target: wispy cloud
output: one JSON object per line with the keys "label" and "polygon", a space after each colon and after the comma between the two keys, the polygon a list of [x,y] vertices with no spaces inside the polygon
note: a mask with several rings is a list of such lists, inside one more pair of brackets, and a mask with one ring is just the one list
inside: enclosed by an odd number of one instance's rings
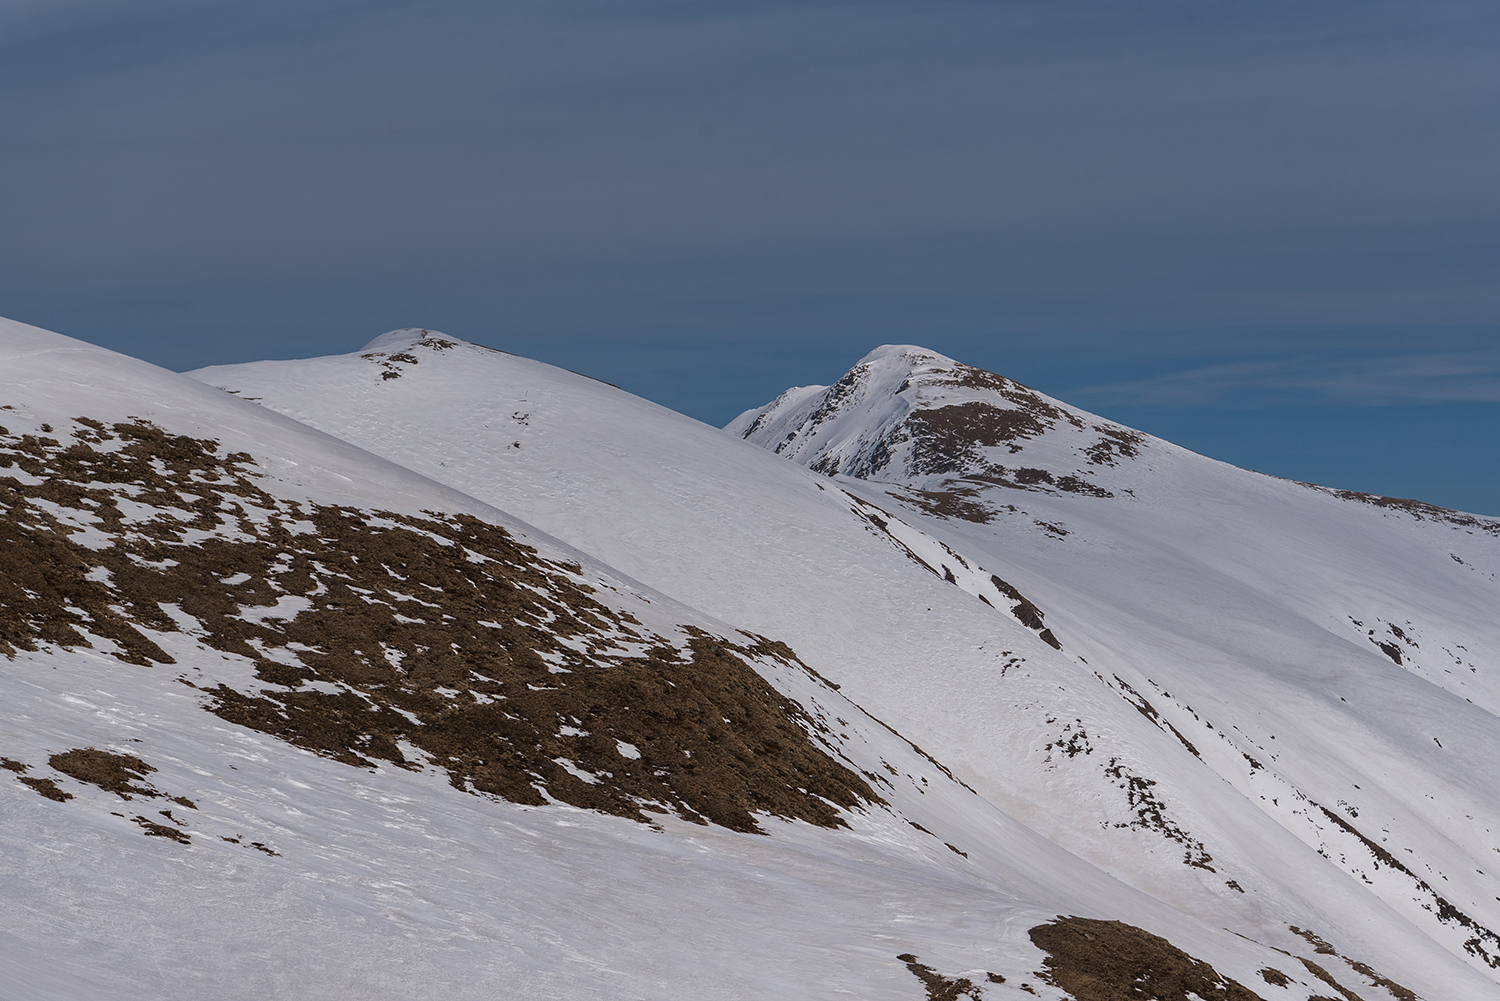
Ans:
{"label": "wispy cloud", "polygon": [[1294,400],[1300,403],[1371,406],[1457,402],[1500,402],[1500,348],[1491,349],[1418,351],[1333,358],[1323,355],[1296,355],[1212,365],[1134,380],[1091,385],[1071,390],[1068,397],[1097,406],[1191,406],[1226,404],[1255,407],[1281,405]]}

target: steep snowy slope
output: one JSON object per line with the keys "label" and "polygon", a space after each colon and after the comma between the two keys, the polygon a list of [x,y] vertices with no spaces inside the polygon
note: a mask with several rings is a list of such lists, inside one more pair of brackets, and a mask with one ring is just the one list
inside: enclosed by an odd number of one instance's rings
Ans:
{"label": "steep snowy slope", "polygon": [[[1123,884],[1017,823],[824,681],[785,644],[741,631],[654,591],[475,499],[288,419],[169,372],[37,329],[0,321],[0,497],[6,506],[0,555],[0,801],[0,996],[17,998],[252,997],[867,998],[1073,996],[1155,982],[1167,998],[1313,997],[1334,980],[1404,998],[1391,964],[1280,931],[1303,960],[1223,931]],[[1453,997],[1482,997],[1486,987],[1419,947]],[[1400,941],[1388,917],[1361,942]],[[460,436],[428,429],[429,448],[452,449]],[[1006,613],[1012,634],[1052,651]]]}
{"label": "steep snowy slope", "polygon": [[1429,933],[1493,969],[1500,962],[1493,853],[1500,850],[1496,754],[1500,705],[1500,523],[1415,502],[1317,488],[1238,470],[1085,413],[1005,379],[908,345],[873,351],[832,387],[801,388],[732,422],[728,431],[817,469],[859,477],[867,500],[893,505],[926,531],[976,562],[1005,558],[1061,636],[1107,680],[1176,732],[1218,773],[1305,842],[1329,856]]}
{"label": "steep snowy slope", "polygon": [[[1310,595],[1329,585],[1402,595],[1407,561],[1431,540],[1389,528],[1384,510],[1235,470],[1062,407],[989,375],[988,379],[1026,401],[1027,416],[934,425],[947,431],[885,442],[886,462],[928,477],[886,488],[855,477],[818,475],[751,445],[586,378],[423,331],[395,331],[355,355],[204,370],[194,375],[503,507],[681,601],[747,628],[786,639],[806,663],[943,761],[989,801],[1152,896],[1214,925],[1312,959],[1309,934],[1350,958],[1381,956],[1385,973],[1428,997],[1492,994],[1499,916],[1484,868],[1499,825],[1494,782],[1475,762],[1497,746],[1490,714],[1396,666],[1362,633],[1310,618],[1274,577],[1236,578],[1224,562],[1258,555],[1263,576],[1288,559],[1316,569],[1322,579],[1290,573]],[[1033,499],[1064,506],[1125,501],[1157,511],[1156,521],[1103,523],[1078,562],[1051,574],[1053,557],[1078,531]],[[1062,423],[1072,437],[1037,444],[1024,474],[982,469],[1015,508],[942,480],[995,448],[1024,447]],[[879,457],[881,421],[902,415],[887,399],[880,418],[850,420],[832,440],[867,474]],[[1481,591],[1459,579],[1445,600],[1467,604],[1441,626],[1476,631],[1471,650],[1493,650]],[[1458,765],[1420,746],[1439,721],[1475,751]],[[1481,528],[1450,563],[1477,578],[1494,548]],[[1283,510],[1260,512],[1246,482],[1272,484]],[[946,389],[961,394],[1001,392],[966,374]],[[999,517],[963,504],[999,506],[1014,532],[998,537]],[[805,406],[821,389],[784,396],[781,406]],[[1350,986],[1367,998],[1385,991],[1365,978]],[[1168,485],[1150,501],[1138,499],[1158,476]],[[1354,826],[1368,809],[1388,828]],[[1126,465],[1144,443],[1153,447],[1146,464]],[[1226,531],[1245,539],[1239,550],[1218,545]],[[1336,695],[1316,686],[1331,678],[1348,682]],[[948,518],[954,505],[986,522]],[[1455,537],[1478,526],[1441,523]]]}

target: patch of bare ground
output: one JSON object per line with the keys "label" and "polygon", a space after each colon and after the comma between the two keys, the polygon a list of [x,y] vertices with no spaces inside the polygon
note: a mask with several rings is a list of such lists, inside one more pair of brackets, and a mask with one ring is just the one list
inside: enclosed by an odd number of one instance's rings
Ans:
{"label": "patch of bare ground", "polygon": [[1328,487],[1300,481],[1293,481],[1302,486],[1337,497],[1342,500],[1369,505],[1381,509],[1402,512],[1419,521],[1432,521],[1447,524],[1456,528],[1475,529],[1493,535],[1500,535],[1500,520],[1472,515],[1443,508],[1414,499],[1396,498]]}
{"label": "patch of bare ground", "polygon": [[[1372,984],[1384,989],[1399,1001],[1420,1001],[1419,996],[1413,991],[1381,975],[1367,964],[1341,955],[1333,946],[1314,932],[1294,926],[1289,926],[1290,930],[1313,946],[1315,954],[1330,955],[1342,960]],[[1338,984],[1324,968],[1306,959],[1299,959],[1309,972],[1337,990],[1349,1001],[1359,1001],[1358,995]]]}
{"label": "patch of bare ground", "polygon": [[83,748],[52,755],[48,762],[54,769],[82,782],[95,785],[128,800],[137,795],[153,799],[162,794],[151,786],[135,785],[156,769],[134,755],[118,754],[93,748]]}
{"label": "patch of bare ground", "polygon": [[1153,831],[1184,846],[1184,864],[1211,872],[1218,872],[1210,864],[1213,858],[1206,850],[1204,844],[1179,825],[1168,813],[1166,804],[1155,791],[1156,781],[1135,774],[1116,757],[1112,757],[1104,769],[1106,776],[1116,780],[1118,786],[1126,792],[1128,803],[1135,816],[1129,822],[1115,823],[1115,827],[1123,829],[1136,829]]}
{"label": "patch of bare ground", "polygon": [[1221,976],[1210,964],[1197,960],[1163,938],[1117,920],[1110,921],[1075,917],[1062,917],[1029,930],[1032,942],[1048,954],[1041,976],[1079,1001],[1262,1001],[1260,996],[1232,979]]}
{"label": "patch of bare ground", "polygon": [[[892,533],[889,528],[890,515],[881,508],[851,494],[847,495],[856,507],[852,509],[872,527],[872,531],[881,535],[903,552],[915,564],[955,585],[957,581],[949,567],[941,570],[922,558]],[[999,593],[1012,602],[1011,613],[1023,625],[1036,632],[1041,640],[1057,650],[1063,649],[1060,642],[1044,622],[1044,613],[1012,585],[992,574],[989,580]],[[968,569],[969,565],[959,554],[945,546],[952,558]],[[980,600],[993,605],[985,596],[979,595]],[[903,498],[895,495],[899,501]]]}
{"label": "patch of bare ground", "polygon": [[[842,826],[841,810],[881,800],[868,785],[809,739],[810,717],[757,674],[747,660],[791,651],[735,644],[693,629],[676,644],[594,599],[574,567],[550,562],[500,528],[466,515],[421,517],[280,500],[258,486],[249,454],[220,455],[217,442],[174,435],[141,421],[112,425],[80,419],[74,442],[0,432],[0,652],[95,645],[128,664],[172,663],[150,634],[180,632],[176,610],[203,646],[253,661],[262,688],[242,692],[221,684],[209,690],[212,713],[353,766],[440,767],[455,788],[529,804],[558,801],[644,821],[648,812],[668,812],[741,831],[757,831],[756,813]],[[145,763],[83,748],[54,758],[54,767],[123,794],[141,794]]]}
{"label": "patch of bare ground", "polygon": [[[401,378],[403,372],[402,365],[418,366],[420,358],[406,351],[392,353],[380,351],[362,353],[361,358],[377,363],[381,368],[381,380],[389,380]],[[434,335],[431,331],[421,330],[413,346],[439,351],[454,347],[456,342]]]}
{"label": "patch of bare ground", "polygon": [[943,490],[931,491],[909,488],[902,491],[902,498],[923,514],[941,518],[956,518],[986,525],[995,518],[994,512],[978,501],[979,491],[971,487],[956,486]]}
{"label": "patch of bare ground", "polygon": [[1052,424],[1030,410],[1003,408],[979,401],[911,411],[904,421],[912,442],[907,472],[912,475],[938,475],[965,471],[981,465],[983,460],[976,448],[1008,445],[1013,453],[1021,450],[1015,441],[1037,436],[1045,432]]}
{"label": "patch of bare ground", "polygon": [[1201,753],[1173,724],[1159,713],[1151,703],[1134,688],[1117,675],[1113,675],[1125,698],[1138,712],[1159,729],[1172,734],[1191,754],[1201,759]]}
{"label": "patch of bare ground", "polygon": [[1085,450],[1090,464],[1117,466],[1118,457],[1131,458],[1138,456],[1147,436],[1135,431],[1115,425],[1095,425],[1093,429],[1102,436],[1096,443]]}
{"label": "patch of bare ground", "polygon": [[0,757],[0,768],[16,773],[17,780],[46,798],[58,802],[65,802],[74,797],[56,785],[54,780],[47,778],[39,778],[25,775],[30,766],[13,759]]}
{"label": "patch of bare ground", "polygon": [[136,816],[131,820],[141,827],[146,836],[167,838],[182,844],[191,844],[191,838],[188,833],[178,828],[158,823],[141,816]]}
{"label": "patch of bare ground", "polygon": [[1055,475],[1050,471],[1034,467],[1020,467],[1013,470],[1001,464],[993,464],[978,470],[970,470],[962,479],[1012,489],[1052,493],[1056,491],[1108,499],[1115,496],[1112,492],[1093,483],[1074,473]]}
{"label": "patch of bare ground", "polygon": [[1377,870],[1383,865],[1409,878],[1418,894],[1417,901],[1423,909],[1434,915],[1439,923],[1460,926],[1468,936],[1462,945],[1466,953],[1484,962],[1493,969],[1500,969],[1500,935],[1480,923],[1441,895],[1428,883],[1382,846],[1364,835],[1342,816],[1319,803],[1309,800],[1333,825],[1360,843],[1370,852]]}
{"label": "patch of bare ground", "polygon": [[952,369],[938,371],[930,378],[934,385],[971,389],[988,390],[996,393],[1018,408],[1048,421],[1065,420],[1081,430],[1084,425],[1080,418],[1053,404],[1035,390],[1025,385],[992,372],[957,362]]}
{"label": "patch of bare ground", "polygon": [[[978,1001],[983,998],[983,989],[968,978],[943,976],[927,965],[920,963],[915,955],[907,953],[896,956],[925,987],[927,1001],[954,1001],[966,997]],[[987,980],[993,983],[1005,983],[1003,975],[988,973]]]}
{"label": "patch of bare ground", "polygon": [[1012,585],[995,575],[991,575],[991,582],[995,588],[1013,602],[1012,613],[1022,624],[1037,632],[1039,638],[1055,649],[1061,650],[1062,646],[1050,629],[1045,626],[1044,613]]}

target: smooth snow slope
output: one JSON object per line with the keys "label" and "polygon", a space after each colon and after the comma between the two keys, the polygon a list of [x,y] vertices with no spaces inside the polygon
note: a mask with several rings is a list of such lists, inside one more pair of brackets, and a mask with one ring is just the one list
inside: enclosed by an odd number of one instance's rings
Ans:
{"label": "smooth snow slope", "polygon": [[[401,331],[351,356],[206,369],[192,374],[506,508],[671,596],[717,616],[788,640],[807,663],[935,755],[1006,811],[1156,898],[1258,941],[1305,953],[1307,944],[1289,926],[1322,935],[1348,956],[1382,957],[1388,975],[1430,997],[1489,992],[1496,906],[1485,903],[1488,829],[1498,829],[1493,782],[1478,769],[1431,757],[1413,734],[1440,719],[1480,749],[1493,740],[1487,713],[1383,660],[1270,589],[1290,575],[1312,594],[1322,587],[1400,591],[1426,523],[1389,532],[1380,510],[1242,472],[1153,440],[1148,463],[1125,467],[1120,456],[1146,439],[1070,409],[981,426],[969,443],[1057,419],[1080,434],[1059,446],[1052,484],[1073,473],[1077,483],[1046,494],[1001,484],[1015,517],[967,535],[968,522],[924,514],[971,498],[911,492],[892,496],[861,478],[819,476],[723,433],[581,376],[422,331]],[[1406,860],[1396,869],[1320,809],[1404,823],[1398,834],[1370,828]],[[1077,513],[1131,496],[1157,520],[1102,522],[1084,552]],[[1483,631],[1483,594],[1459,586],[1453,627]],[[1346,676],[1353,708],[1308,682],[1306,663]],[[927,468],[938,446],[963,449],[964,422],[928,423]],[[1234,559],[1258,558],[1257,577],[1224,573],[1226,533],[1246,536]],[[1090,476],[1066,450],[1112,454],[1119,477]],[[873,446],[882,440],[879,420],[844,437]],[[1322,577],[1275,572],[1285,561],[1313,566]],[[1081,554],[1054,577],[1053,561],[1061,551]],[[1465,543],[1481,567],[1488,536]],[[1260,483],[1280,507],[1260,512]]]}
{"label": "smooth snow slope", "polygon": [[[1274,996],[1304,999],[1326,988],[1288,956],[1227,933],[1125,885],[1014,821],[815,677],[775,651],[746,656],[760,674],[805,709],[817,743],[866,774],[886,802],[843,811],[845,829],[760,817],[768,837],[659,815],[655,826],[553,803],[532,807],[454,789],[439,762],[407,744],[403,769],[373,751],[363,767],[320,755],[259,730],[205,711],[226,690],[284,698],[356,697],[379,711],[378,686],[269,680],[255,665],[307,665],[296,643],[234,655],[187,600],[221,593],[209,578],[199,594],[137,613],[131,623],[164,656],[131,662],[117,640],[89,631],[86,646],[55,635],[30,651],[9,619],[2,638],[16,646],[0,664],[0,757],[14,780],[0,781],[0,998],[193,997],[918,998],[924,989],[900,955],[912,954],[944,976],[976,979],[987,998],[1062,995],[1036,977],[1044,958],[1026,931],[1060,913],[1125,918],[1161,934],[1245,984],[1261,986],[1258,969],[1280,967],[1293,979]],[[284,558],[343,524],[384,532],[399,519],[468,515],[537,549],[529,590],[588,585],[598,600],[672,643],[685,643],[687,626],[745,643],[732,627],[652,590],[476,499],[284,417],[144,363],[6,320],[0,332],[7,545],[32,546],[44,574],[70,572],[60,554],[124,549],[116,570],[169,575],[175,560],[150,561],[162,539],[178,540],[177,557],[260,545],[255,534],[287,513]],[[1405,963],[1376,965],[1432,996],[1482,998],[1488,988],[1418,941]],[[151,764],[126,793],[91,786],[58,768],[55,756],[78,747]],[[239,599],[239,573],[222,581],[226,621],[276,626],[307,614],[291,597]],[[1390,918],[1339,919],[1306,905],[1294,913],[1336,937],[1347,924],[1365,929],[1358,942],[1403,945]],[[66,469],[114,468],[102,460],[142,441],[159,441],[130,478],[82,482]],[[792,465],[764,460],[841,519],[859,520]],[[929,574],[899,554],[889,572],[893,586],[925,586]],[[1051,651],[1011,618],[997,613],[987,632]],[[152,483],[189,463],[192,486],[154,500]],[[37,519],[68,526],[50,551],[35,546]],[[201,517],[201,502],[226,492],[218,526]],[[418,604],[458,615],[450,597],[432,590]],[[573,672],[611,652],[595,643],[569,663]],[[119,591],[114,614],[151,598]],[[458,438],[433,428],[428,443],[440,451]],[[1280,941],[1311,957],[1310,943],[1282,934]],[[235,464],[252,470],[243,481],[222,475]],[[105,620],[72,609],[80,628]],[[1346,982],[1360,984],[1353,967],[1333,967]],[[881,562],[850,555],[856,573]],[[36,795],[50,783],[67,801]],[[428,614],[409,605],[400,622]],[[87,578],[108,587],[109,570]]]}
{"label": "smooth snow slope", "polygon": [[[1497,942],[1475,929],[1497,927],[1500,886],[1490,857],[1500,849],[1500,784],[1490,763],[1500,749],[1500,614],[1500,523],[1416,503],[1309,487],[1216,463],[920,348],[889,345],[868,355],[835,386],[799,389],[732,422],[729,431],[813,467],[854,472],[869,499],[895,505],[923,528],[976,561],[1005,557],[1053,624],[1102,675],[1133,686],[1195,745],[1215,771],[1306,843],[1328,855],[1433,936],[1493,969]],[[966,449],[945,449],[949,462],[922,461],[942,416],[959,413],[1005,431]]]}

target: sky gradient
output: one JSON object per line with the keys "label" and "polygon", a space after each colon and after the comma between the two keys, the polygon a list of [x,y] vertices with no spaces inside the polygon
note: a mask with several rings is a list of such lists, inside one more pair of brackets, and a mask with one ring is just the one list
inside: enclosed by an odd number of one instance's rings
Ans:
{"label": "sky gradient", "polygon": [[717,425],[793,384],[828,383],[878,343],[919,343],[1224,460],[1281,475],[1500,515],[1500,6],[1490,2],[1167,2],[688,3],[10,0],[0,21],[0,313],[185,370],[208,364],[351,351],[387,329],[417,324],[582,371]]}

